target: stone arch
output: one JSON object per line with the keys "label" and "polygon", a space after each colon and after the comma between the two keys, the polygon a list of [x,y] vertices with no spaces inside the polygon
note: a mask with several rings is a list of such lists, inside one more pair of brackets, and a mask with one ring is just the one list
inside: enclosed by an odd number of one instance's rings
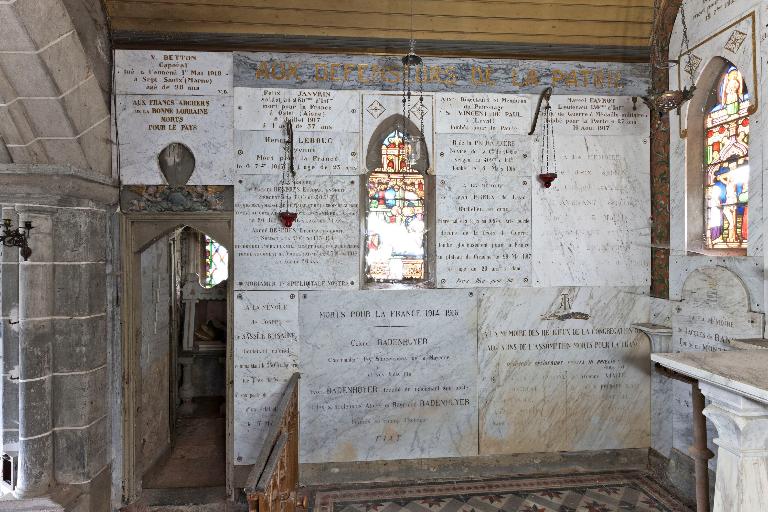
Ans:
{"label": "stone arch", "polygon": [[420,172],[425,173],[429,169],[430,163],[427,144],[424,135],[416,124],[410,119],[400,114],[394,114],[384,119],[377,127],[372,134],[368,142],[366,152],[366,170],[369,172],[381,167],[381,143],[392,131],[405,129],[410,134],[420,136],[422,141],[421,146],[421,157],[412,168]]}
{"label": "stone arch", "polygon": [[707,266],[697,268],[688,274],[683,284],[682,291],[682,300],[688,304],[709,305],[715,302],[725,309],[730,309],[746,312],[750,310],[750,294],[743,280],[732,271],[721,266]]}

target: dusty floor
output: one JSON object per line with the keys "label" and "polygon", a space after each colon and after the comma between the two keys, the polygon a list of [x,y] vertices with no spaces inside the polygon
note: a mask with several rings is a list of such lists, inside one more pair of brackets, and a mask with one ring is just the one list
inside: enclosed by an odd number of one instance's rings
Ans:
{"label": "dusty floor", "polygon": [[168,454],[149,470],[143,480],[143,487],[147,489],[217,487],[225,485],[225,418],[220,412],[218,400],[196,400],[196,411],[191,417],[179,418],[176,425],[176,436],[175,441]]}

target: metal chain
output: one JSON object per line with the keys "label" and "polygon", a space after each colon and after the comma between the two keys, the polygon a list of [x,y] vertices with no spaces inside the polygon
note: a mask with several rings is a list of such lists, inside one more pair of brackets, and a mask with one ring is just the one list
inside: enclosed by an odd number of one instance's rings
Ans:
{"label": "metal chain", "polygon": [[689,44],[688,31],[686,19],[685,17],[684,2],[681,2],[680,6],[680,10],[681,22],[683,30],[682,35],[682,44],[685,48],[686,53],[687,57],[687,65],[685,70],[688,73],[691,86],[693,86],[694,77],[693,76],[693,69],[691,65],[691,54]]}

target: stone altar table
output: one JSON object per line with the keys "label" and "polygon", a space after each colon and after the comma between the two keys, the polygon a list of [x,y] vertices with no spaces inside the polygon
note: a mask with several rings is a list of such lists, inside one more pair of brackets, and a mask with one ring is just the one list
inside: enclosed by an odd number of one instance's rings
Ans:
{"label": "stone altar table", "polygon": [[720,352],[695,352],[668,354],[652,354],[651,359],[662,366],[698,381],[700,389],[709,402],[703,412],[716,426],[718,437],[714,440],[718,447],[718,455],[714,504],[714,512],[755,512],[768,510],[768,372],[768,351],[757,349]]}

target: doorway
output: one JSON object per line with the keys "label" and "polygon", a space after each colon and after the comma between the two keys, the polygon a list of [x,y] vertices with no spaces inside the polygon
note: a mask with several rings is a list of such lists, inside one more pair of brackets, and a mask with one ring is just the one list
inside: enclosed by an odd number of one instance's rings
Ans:
{"label": "doorway", "polygon": [[232,214],[206,212],[199,214],[127,214],[123,227],[123,365],[124,373],[123,400],[123,502],[128,503],[154,495],[180,494],[185,490],[207,488],[222,498],[231,495],[231,386],[227,385],[232,371],[231,322],[231,286],[232,266],[229,257],[232,241]]}

